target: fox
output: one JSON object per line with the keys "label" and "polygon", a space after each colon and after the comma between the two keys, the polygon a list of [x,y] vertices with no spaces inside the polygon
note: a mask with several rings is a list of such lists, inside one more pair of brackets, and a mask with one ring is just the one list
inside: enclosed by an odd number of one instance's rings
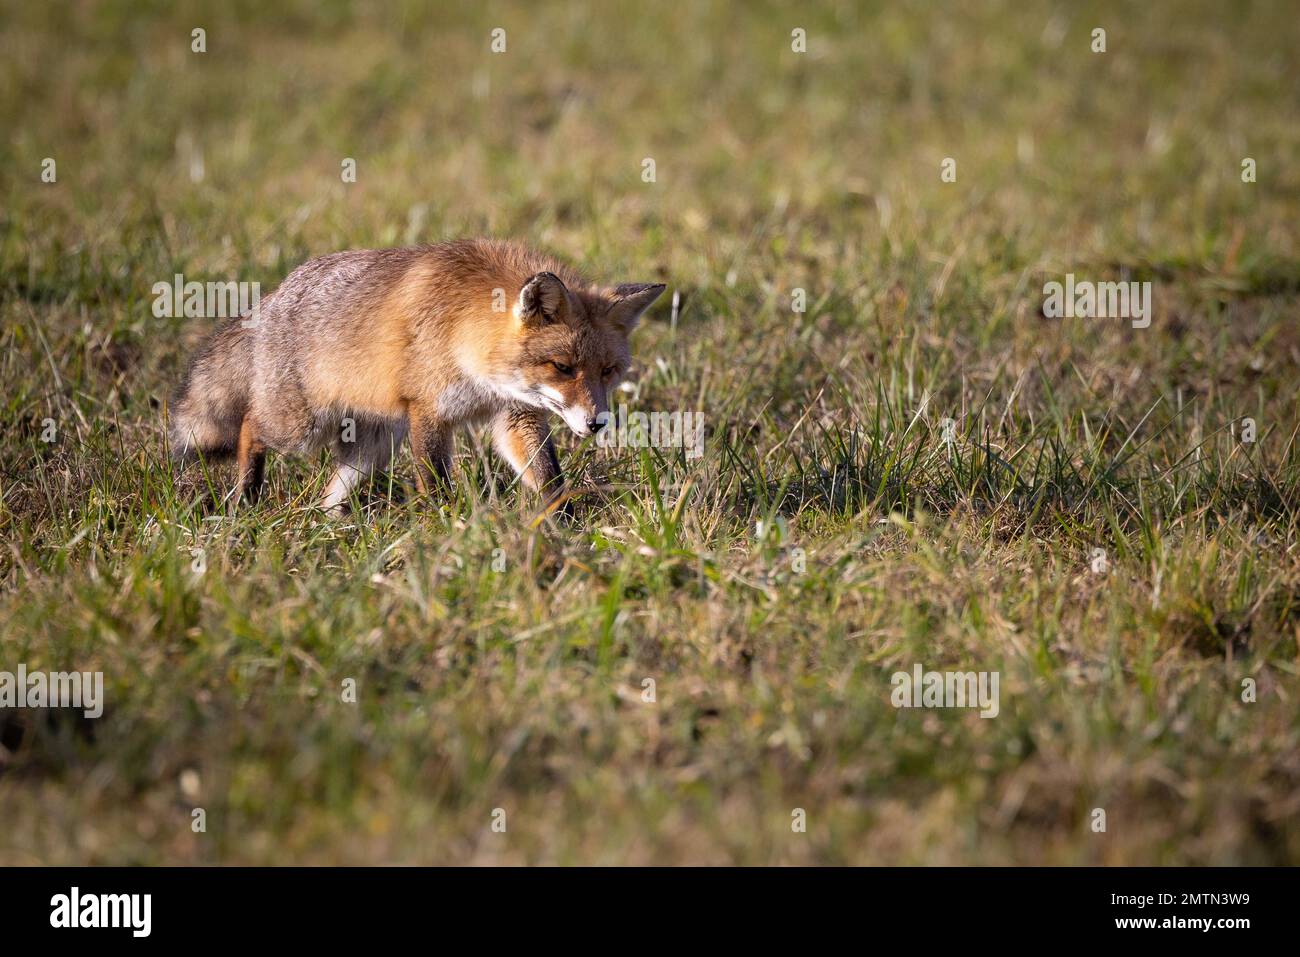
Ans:
{"label": "fox", "polygon": [[236,501],[257,502],[263,487],[267,451],[307,457],[329,447],[335,467],[319,506],[332,514],[345,511],[355,488],[386,469],[402,443],[409,440],[420,495],[450,486],[455,433],[460,428],[491,424],[492,445],[525,485],[552,507],[567,508],[565,484],[550,427],[550,415],[557,415],[579,438],[596,434],[609,418],[609,396],[631,365],[629,338],[641,317],[666,288],[664,283],[593,285],[562,261],[517,242],[468,238],[415,247],[343,251],[312,259],[294,269],[253,313],[224,321],[196,350],[167,410],[171,454],[181,463],[235,459],[237,479],[231,495]]}

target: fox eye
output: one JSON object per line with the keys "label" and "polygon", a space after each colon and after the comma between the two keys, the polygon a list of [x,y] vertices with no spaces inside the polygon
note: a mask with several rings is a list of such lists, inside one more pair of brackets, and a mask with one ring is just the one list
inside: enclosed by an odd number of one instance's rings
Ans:
{"label": "fox eye", "polygon": [[551,364],[556,370],[558,372],[563,375],[573,375],[573,369],[571,366],[558,362],[553,361]]}
{"label": "fox eye", "polygon": [[602,377],[607,378],[611,377],[617,370],[617,367],[613,365],[605,367],[602,371]]}

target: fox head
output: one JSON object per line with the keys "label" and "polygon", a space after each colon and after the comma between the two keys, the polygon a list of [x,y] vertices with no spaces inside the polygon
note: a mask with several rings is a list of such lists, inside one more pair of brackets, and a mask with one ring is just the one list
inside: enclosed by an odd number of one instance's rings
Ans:
{"label": "fox head", "polygon": [[600,430],[608,418],[609,394],[630,366],[629,335],[642,314],[666,288],[663,284],[623,284],[609,290],[571,289],[554,273],[540,271],[525,282],[513,310],[519,336],[519,349],[514,369],[514,395],[525,403],[560,414],[575,435],[588,436]]}

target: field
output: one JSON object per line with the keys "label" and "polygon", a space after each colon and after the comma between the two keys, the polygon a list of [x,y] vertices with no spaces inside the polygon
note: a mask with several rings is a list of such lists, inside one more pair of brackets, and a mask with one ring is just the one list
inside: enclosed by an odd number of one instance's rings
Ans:
{"label": "field", "polygon": [[[54,3],[0,2],[0,378],[0,669],[102,671],[105,713],[0,709],[0,863],[1010,864],[1297,864],[1300,858],[1300,23],[1293,4],[780,4]],[[175,470],[167,458],[164,411],[189,353],[211,321],[155,315],[154,283],[185,279],[275,284],[305,259],[342,249],[411,244],[472,235],[520,238],[562,256],[596,279],[670,284],[636,333],[628,408],[703,414],[704,450],[598,448],[563,434],[560,459],[578,491],[573,521],[543,516],[476,434],[460,438],[455,495],[421,499],[408,453],[351,517],[331,520],[312,507],[329,475],[324,462],[271,457],[267,493],[254,508],[225,508],[229,466]],[[998,674],[999,711],[894,707],[892,675],[914,669]],[[1150,281],[1151,319],[1045,317],[1045,283]]]}

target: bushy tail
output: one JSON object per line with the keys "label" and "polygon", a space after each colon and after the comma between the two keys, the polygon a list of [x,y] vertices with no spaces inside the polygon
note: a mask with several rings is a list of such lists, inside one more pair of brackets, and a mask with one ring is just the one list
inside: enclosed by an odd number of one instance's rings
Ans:
{"label": "bushy tail", "polygon": [[252,373],[252,353],[251,330],[241,327],[241,320],[236,318],[228,321],[204,341],[192,359],[169,410],[170,436],[173,456],[181,461],[190,461],[200,456],[206,459],[221,459],[235,453],[244,416],[248,406]]}

